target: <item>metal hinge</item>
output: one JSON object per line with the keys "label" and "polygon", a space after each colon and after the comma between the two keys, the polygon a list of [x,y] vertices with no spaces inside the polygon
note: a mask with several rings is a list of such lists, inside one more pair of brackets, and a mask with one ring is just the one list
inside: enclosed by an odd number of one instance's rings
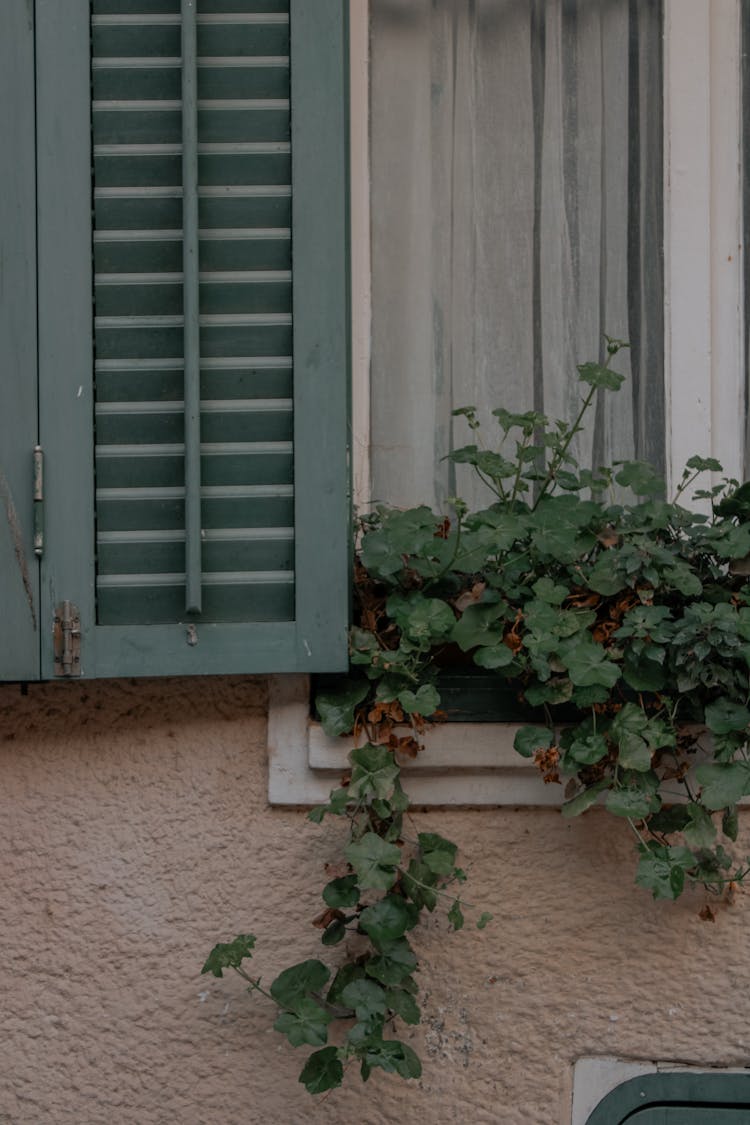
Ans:
{"label": "metal hinge", "polygon": [[70,601],[64,601],[55,608],[53,635],[54,641],[54,667],[56,676],[67,677],[81,676],[80,646],[81,640],[80,613],[77,607]]}
{"label": "metal hinge", "polygon": [[38,559],[42,557],[44,548],[44,493],[43,470],[43,451],[41,446],[37,445],[34,449],[33,458],[34,473],[33,482],[33,510],[34,542],[34,552]]}

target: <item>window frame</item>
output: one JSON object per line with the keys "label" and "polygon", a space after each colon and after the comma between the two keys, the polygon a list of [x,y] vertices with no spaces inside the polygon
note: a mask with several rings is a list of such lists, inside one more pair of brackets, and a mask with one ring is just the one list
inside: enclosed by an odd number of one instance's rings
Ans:
{"label": "window frame", "polygon": [[[718,457],[727,475],[742,478],[742,449],[745,406],[741,152],[740,0],[664,0],[664,138],[665,376],[668,489],[672,493],[687,459],[694,454]],[[407,770],[410,795],[418,804],[491,805],[562,805],[561,787],[540,785],[538,771],[512,750],[517,723],[454,723],[427,733],[427,753]],[[351,178],[353,383],[352,390],[352,449],[355,504],[365,508],[370,496],[370,334],[371,330],[369,156],[369,0],[350,0]],[[327,739],[310,715],[308,678],[272,678],[269,699],[269,799],[272,804],[307,804],[324,799],[345,762],[346,741]],[[459,759],[447,744],[463,747]]]}

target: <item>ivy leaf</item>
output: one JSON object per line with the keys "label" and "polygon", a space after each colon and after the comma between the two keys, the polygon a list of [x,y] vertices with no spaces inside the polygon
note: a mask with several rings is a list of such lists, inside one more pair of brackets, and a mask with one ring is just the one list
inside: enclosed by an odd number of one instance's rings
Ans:
{"label": "ivy leaf", "polygon": [[639,845],[640,858],[636,876],[636,884],[652,891],[654,899],[676,899],[683,891],[685,879],[685,872],[695,865],[695,858],[688,848],[660,845],[653,842],[647,845]]}
{"label": "ivy leaf", "polygon": [[727,763],[706,763],[696,768],[696,778],[702,786],[701,799],[703,806],[712,811],[736,805],[741,798],[750,792],[750,763],[742,762]]}
{"label": "ivy leaf", "polygon": [[562,815],[568,818],[577,816],[588,810],[597,800],[600,793],[610,785],[609,781],[602,780],[589,787],[572,799],[563,805],[561,811]]}
{"label": "ivy leaf", "polygon": [[311,999],[302,999],[295,1003],[294,1010],[281,1012],[274,1023],[274,1029],[285,1035],[293,1047],[304,1045],[319,1046],[327,1042],[328,1026],[332,1019],[332,1015]]}
{"label": "ivy leaf", "polygon": [[398,692],[397,699],[407,713],[428,716],[433,715],[440,705],[440,696],[433,684],[422,684],[416,692],[406,689]]}
{"label": "ivy leaf", "polygon": [[622,466],[615,476],[617,483],[625,487],[629,487],[639,496],[656,496],[664,492],[664,484],[663,480],[649,463],[640,461],[627,461],[621,463]]}
{"label": "ivy leaf", "polygon": [[532,587],[537,598],[542,601],[555,606],[560,606],[567,596],[569,592],[567,587],[556,583],[550,578],[546,576],[539,579]]}
{"label": "ivy leaf", "polygon": [[218,943],[211,951],[200,973],[210,973],[219,978],[223,977],[223,969],[231,967],[238,968],[243,959],[251,957],[251,952],[255,945],[256,937],[251,934],[240,934],[231,943]]}
{"label": "ivy leaf", "polygon": [[354,715],[356,706],[363,701],[369,693],[370,685],[367,680],[344,679],[335,689],[318,693],[315,704],[323,729],[328,736],[334,737],[351,732],[354,725]]}
{"label": "ivy leaf", "polygon": [[364,964],[366,975],[373,977],[386,986],[392,986],[400,984],[403,979],[411,974],[416,967],[417,961],[416,957],[408,942],[404,937],[382,945],[380,955],[371,958]]}
{"label": "ivy leaf", "polygon": [[[657,692],[662,690],[666,682],[666,677],[663,665],[655,655],[644,653],[637,657],[629,650],[625,655],[622,667],[623,678],[628,685],[636,691]],[[664,649],[659,650],[663,657]]]}
{"label": "ivy leaf", "polygon": [[613,815],[635,819],[641,819],[659,810],[661,802],[656,792],[658,785],[658,778],[654,775],[637,773],[631,776],[634,784],[619,786],[610,790],[606,802],[606,807]]}
{"label": "ivy leaf", "polygon": [[363,835],[360,840],[351,843],[343,850],[347,860],[352,866],[359,877],[360,886],[365,889],[369,888],[387,890],[392,886],[396,878],[396,867],[401,858],[401,851],[396,845],[388,843],[371,831]]}
{"label": "ivy leaf", "polygon": [[439,875],[450,875],[453,871],[457,850],[457,845],[435,833],[418,833],[418,840],[422,861],[429,870]]}
{"label": "ivy leaf", "polygon": [[353,750],[349,756],[353,767],[348,793],[349,798],[356,800],[371,798],[387,799],[393,791],[395,782],[399,775],[399,768],[392,753],[385,747],[367,744],[364,746]]}
{"label": "ivy leaf", "polygon": [[514,655],[511,649],[503,643],[493,646],[487,646],[478,648],[473,657],[475,664],[490,671],[506,668],[514,661]]}
{"label": "ivy leaf", "polygon": [[354,980],[363,979],[365,975],[364,970],[359,964],[348,962],[342,965],[337,972],[331,984],[326,997],[328,1003],[334,1005],[342,1005],[342,995],[345,988]]}
{"label": "ivy leaf", "polygon": [[411,859],[408,870],[402,874],[402,884],[405,892],[415,905],[419,908],[425,907],[430,913],[434,910],[437,903],[437,895],[431,888],[437,883],[438,877],[426,864],[416,859]]}
{"label": "ivy leaf", "polygon": [[362,912],[359,919],[359,925],[368,935],[376,948],[381,949],[383,945],[403,936],[405,932],[413,927],[418,919],[418,912],[414,906],[409,904],[398,895],[388,895]]}
{"label": "ivy leaf", "polygon": [[708,471],[715,472],[719,472],[723,471],[722,465],[714,458],[705,458],[694,454],[686,463],[686,468],[700,472]]}
{"label": "ivy leaf", "polygon": [[270,986],[271,995],[280,1007],[294,1009],[300,1001],[307,997],[309,993],[318,993],[324,988],[330,976],[330,971],[320,960],[310,959],[290,967],[280,973]]}
{"label": "ivy leaf", "polygon": [[683,829],[683,833],[686,843],[692,848],[709,848],[715,841],[717,834],[717,830],[708,811],[702,805],[692,802],[687,807],[689,819]]}
{"label": "ivy leaf", "polygon": [[348,875],[331,880],[323,889],[322,896],[328,906],[335,909],[355,907],[359,901],[360,895],[356,875]]}
{"label": "ivy leaf", "polygon": [[729,839],[733,841],[737,840],[739,825],[737,807],[733,805],[724,810],[722,818],[722,833]]}
{"label": "ivy leaf", "polygon": [[341,1086],[343,1079],[343,1066],[339,1056],[339,1050],[334,1046],[329,1046],[310,1055],[299,1076],[299,1080],[311,1094],[317,1094]]}
{"label": "ivy leaf", "polygon": [[723,735],[731,732],[744,730],[750,723],[750,712],[746,707],[731,701],[724,697],[714,702],[707,704],[705,708],[705,722],[709,729],[715,734]]}
{"label": "ivy leaf", "polygon": [[386,990],[386,1001],[388,1008],[395,1012],[406,1024],[415,1025],[420,1022],[421,1014],[419,1007],[411,994],[400,987]]}
{"label": "ivy leaf", "polygon": [[347,932],[346,923],[340,919],[334,919],[326,928],[321,938],[322,944],[326,946],[332,946],[337,944],[345,938]]}
{"label": "ivy leaf", "polygon": [[592,734],[586,737],[574,740],[568,750],[568,755],[573,758],[576,763],[583,765],[595,764],[607,755],[609,747],[606,740],[602,735]]}
{"label": "ivy leaf", "polygon": [[477,930],[483,930],[487,925],[493,918],[492,914],[488,912],[483,912],[477,921],[476,926]]}
{"label": "ivy leaf", "polygon": [[507,611],[505,602],[490,604],[476,604],[468,606],[453,627],[451,638],[463,651],[468,651],[478,646],[494,647],[501,641],[503,633],[503,623]]}
{"label": "ivy leaf", "polygon": [[395,1073],[404,1078],[420,1078],[422,1071],[421,1064],[417,1055],[407,1044],[394,1040],[381,1040],[369,1040],[362,1057],[363,1077],[365,1072],[369,1075],[370,1068],[379,1067],[387,1072]]}
{"label": "ivy leaf", "polygon": [[522,757],[531,758],[537,750],[547,750],[554,743],[554,732],[546,727],[530,725],[523,725],[516,733],[514,740],[514,748]]}
{"label": "ivy leaf", "polygon": [[426,597],[418,591],[407,595],[399,592],[390,596],[386,605],[387,613],[394,620],[408,640],[422,647],[446,639],[455,626],[455,616],[449,605],[441,599]]}
{"label": "ivy leaf", "polygon": [[581,381],[586,383],[598,389],[618,390],[624,381],[624,376],[604,366],[594,362],[578,365],[578,370]]}
{"label": "ivy leaf", "polygon": [[592,641],[585,641],[577,638],[565,646],[560,655],[566,666],[573,685],[583,687],[596,685],[611,689],[620,677],[620,670],[618,666],[607,659],[604,650]]}
{"label": "ivy leaf", "polygon": [[384,989],[374,981],[362,978],[352,982],[342,991],[341,1000],[345,1006],[354,1010],[358,1021],[369,1022],[373,1017],[384,1016],[388,1008],[386,993]]}
{"label": "ivy leaf", "polygon": [[460,900],[457,898],[451,906],[448,912],[448,920],[455,932],[463,928],[465,920],[460,907]]}

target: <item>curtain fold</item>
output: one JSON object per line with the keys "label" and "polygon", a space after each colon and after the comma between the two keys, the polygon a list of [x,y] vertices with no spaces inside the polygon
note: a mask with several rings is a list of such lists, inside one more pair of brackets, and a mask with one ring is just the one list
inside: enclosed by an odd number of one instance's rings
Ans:
{"label": "curtain fold", "polygon": [[621,392],[603,398],[578,450],[583,463],[597,465],[611,458],[640,457],[664,467],[661,4],[652,0],[371,0],[372,263],[373,267],[372,417],[373,499],[404,505],[426,502],[440,505],[457,492],[472,504],[486,500],[467,471],[444,460],[447,453],[470,440],[464,422],[451,416],[454,406],[477,405],[486,419],[489,445],[500,435],[489,413],[498,405],[572,418],[579,402],[576,364],[603,356],[603,333],[630,340],[632,349],[616,358],[628,381]]}

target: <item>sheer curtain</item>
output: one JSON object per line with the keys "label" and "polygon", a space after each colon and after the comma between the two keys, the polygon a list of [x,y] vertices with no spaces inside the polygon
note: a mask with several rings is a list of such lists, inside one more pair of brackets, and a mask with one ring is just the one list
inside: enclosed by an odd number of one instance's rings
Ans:
{"label": "sheer curtain", "polygon": [[[372,498],[397,504],[440,503],[457,492],[472,503],[480,500],[470,476],[443,460],[446,453],[470,440],[465,423],[450,416],[453,406],[476,404],[486,416],[497,405],[571,418],[578,405],[575,364],[602,356],[602,333],[630,340],[632,349],[617,356],[617,369],[628,375],[623,390],[598,402],[595,425],[578,448],[584,464],[634,456],[664,466],[661,4],[656,0],[371,0],[371,120],[373,301],[372,382]],[[495,422],[488,423],[488,439],[498,436]]]}

